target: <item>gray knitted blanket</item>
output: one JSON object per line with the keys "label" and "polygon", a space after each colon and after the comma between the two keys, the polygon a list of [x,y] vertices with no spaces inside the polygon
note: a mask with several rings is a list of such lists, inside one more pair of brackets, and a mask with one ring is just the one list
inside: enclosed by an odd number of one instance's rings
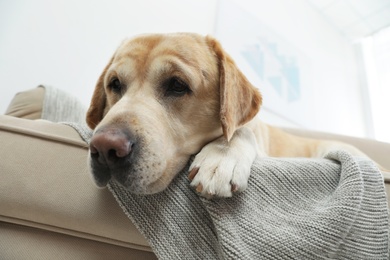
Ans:
{"label": "gray knitted blanket", "polygon": [[[200,197],[190,188],[186,170],[183,170],[166,190],[158,194],[145,196],[134,195],[112,181],[109,185],[109,189],[125,213],[147,239],[156,255],[161,259],[388,259],[389,235],[388,211],[382,176],[374,164],[366,159],[356,158],[343,151],[334,151],[322,159],[292,159],[258,158],[252,166],[252,172],[247,190],[228,199],[219,199],[207,200]],[[92,132],[84,124],[71,123],[87,143]],[[61,106],[66,104],[55,103]]]}

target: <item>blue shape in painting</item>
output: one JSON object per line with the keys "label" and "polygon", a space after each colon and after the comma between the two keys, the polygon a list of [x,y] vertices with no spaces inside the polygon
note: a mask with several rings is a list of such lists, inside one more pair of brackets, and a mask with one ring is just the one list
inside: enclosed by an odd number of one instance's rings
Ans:
{"label": "blue shape in painting", "polygon": [[276,77],[269,77],[268,80],[274,88],[279,95],[280,96],[284,95],[283,94],[282,85],[282,78],[278,76]]}
{"label": "blue shape in painting", "polygon": [[299,68],[296,65],[294,59],[292,62],[285,65],[282,70],[282,74],[284,75],[289,84],[288,93],[288,94],[287,98],[289,102],[291,102],[299,99],[301,94],[300,87]]}
{"label": "blue shape in painting", "polygon": [[[279,53],[277,44],[268,42],[266,39],[260,39],[260,44],[249,46],[243,51],[241,53],[245,59],[254,70],[261,80],[267,80],[281,98],[285,98],[289,103],[300,99],[301,94],[300,81],[300,73],[299,68],[296,63],[295,58],[284,55]],[[277,68],[267,70],[277,74],[275,75],[265,75],[266,71],[265,55],[270,55],[273,60],[277,62]],[[287,96],[283,96],[283,89],[286,88]],[[261,49],[263,45],[264,49]]]}
{"label": "blue shape in painting", "polygon": [[241,52],[244,57],[260,78],[260,79],[264,80],[264,54],[261,50],[259,45],[257,44]]}

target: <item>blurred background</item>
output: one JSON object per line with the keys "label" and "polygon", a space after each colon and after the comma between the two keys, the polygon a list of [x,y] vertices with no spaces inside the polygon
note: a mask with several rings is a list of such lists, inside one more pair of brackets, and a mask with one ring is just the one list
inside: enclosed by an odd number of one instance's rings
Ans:
{"label": "blurred background", "polygon": [[51,85],[74,94],[88,107],[97,79],[111,56],[123,39],[145,33],[190,32],[212,35],[219,39],[252,83],[258,87],[264,96],[264,106],[259,115],[263,121],[280,126],[297,127],[320,131],[375,139],[390,142],[390,0],[164,0],[113,0],[107,1],[77,0],[0,0],[0,113],[4,112],[15,93],[44,84]]}

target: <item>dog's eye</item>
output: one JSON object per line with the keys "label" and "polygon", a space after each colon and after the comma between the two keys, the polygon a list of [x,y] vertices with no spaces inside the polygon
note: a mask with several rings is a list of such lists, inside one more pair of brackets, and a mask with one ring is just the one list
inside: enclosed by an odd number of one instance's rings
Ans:
{"label": "dog's eye", "polygon": [[184,95],[190,92],[190,89],[187,84],[180,79],[179,79],[175,77],[169,80],[166,92],[167,95],[180,96]]}
{"label": "dog's eye", "polygon": [[118,78],[115,78],[111,80],[109,84],[109,88],[116,93],[121,93],[122,89],[122,85]]}

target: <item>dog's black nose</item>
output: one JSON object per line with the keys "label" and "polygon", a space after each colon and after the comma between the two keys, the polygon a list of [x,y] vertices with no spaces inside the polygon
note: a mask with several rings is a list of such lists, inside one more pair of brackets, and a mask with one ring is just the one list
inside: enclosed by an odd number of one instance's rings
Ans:
{"label": "dog's black nose", "polygon": [[105,128],[96,132],[91,139],[90,144],[90,148],[91,158],[98,161],[99,163],[104,165],[111,166],[125,158],[131,153],[134,143],[131,139],[129,134],[125,131],[120,129],[110,128]]}

